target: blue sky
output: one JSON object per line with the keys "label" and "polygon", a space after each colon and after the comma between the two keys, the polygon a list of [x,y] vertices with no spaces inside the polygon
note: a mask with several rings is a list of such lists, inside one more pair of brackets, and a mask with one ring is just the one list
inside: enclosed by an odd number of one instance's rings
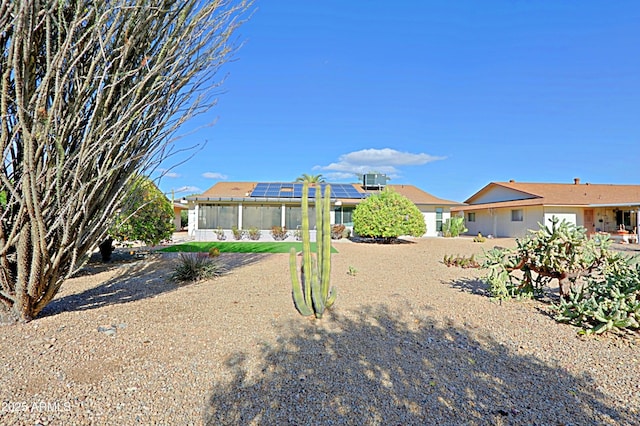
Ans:
{"label": "blue sky", "polygon": [[216,123],[177,141],[177,148],[206,143],[189,161],[169,168],[187,156],[171,158],[162,166],[169,170],[160,181],[160,189],[177,197],[205,191],[219,181],[292,181],[302,174],[321,174],[330,182],[358,182],[357,173],[375,171],[389,174],[392,184],[412,184],[438,197],[461,202],[491,181],[552,182],[571,183],[576,176],[589,183],[640,184],[640,1],[547,0],[461,1],[343,1],[257,0],[253,16],[236,34],[246,43],[221,72],[228,75],[217,107],[186,125],[183,131],[212,121]]}

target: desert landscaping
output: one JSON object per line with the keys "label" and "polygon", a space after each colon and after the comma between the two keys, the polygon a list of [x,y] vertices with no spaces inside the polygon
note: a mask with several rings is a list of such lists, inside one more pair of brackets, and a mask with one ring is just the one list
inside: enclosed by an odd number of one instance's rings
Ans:
{"label": "desert landscaping", "polygon": [[446,254],[478,255],[495,245],[509,247],[515,240],[497,239],[478,244],[465,237],[410,239],[399,245],[358,244],[344,239],[333,243],[338,252],[332,256],[332,282],[338,290],[337,303],[320,321],[299,316],[292,303],[287,254],[222,254],[219,259],[227,265],[227,273],[216,279],[178,286],[169,279],[176,254],[154,254],[140,261],[115,252],[113,263],[90,262],[77,276],[69,280],[40,317],[30,323],[6,325],[0,329],[3,349],[0,356],[2,405],[0,424],[24,425],[223,424],[271,425],[275,424],[416,425],[427,424],[532,425],[640,424],[639,336],[580,337],[575,327],[554,322],[549,304],[541,301],[492,302],[483,289],[481,270],[446,267],[442,260]]}

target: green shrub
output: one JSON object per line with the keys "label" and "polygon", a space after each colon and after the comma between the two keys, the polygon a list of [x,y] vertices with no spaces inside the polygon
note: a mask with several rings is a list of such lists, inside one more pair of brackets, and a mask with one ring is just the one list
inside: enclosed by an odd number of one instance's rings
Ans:
{"label": "green shrub", "polygon": [[223,268],[221,264],[209,257],[204,253],[181,253],[179,257],[178,263],[171,278],[175,281],[182,282],[190,282],[203,280],[217,277],[223,273]]}
{"label": "green shrub", "polygon": [[240,229],[236,226],[234,225],[231,230],[235,240],[240,240],[244,238],[246,234],[246,232]]}
{"label": "green shrub", "polygon": [[335,224],[331,226],[331,238],[334,239],[342,239],[346,228],[343,224]]}
{"label": "green shrub", "polygon": [[150,179],[144,176],[138,176],[133,178],[128,189],[126,198],[121,209],[114,219],[114,223],[109,231],[109,235],[120,241],[130,240],[143,242],[150,245],[157,245],[163,240],[170,239],[175,229],[173,222],[174,213],[172,204]]}
{"label": "green shrub", "polygon": [[214,258],[220,256],[220,251],[218,247],[213,247],[209,250],[208,254],[210,258]]}
{"label": "green shrub", "polygon": [[271,230],[271,234],[273,239],[276,241],[281,241],[285,240],[288,236],[288,233],[285,227],[279,226],[273,226]]}
{"label": "green shrub", "polygon": [[251,227],[247,232],[248,236],[250,240],[259,240],[261,235],[261,231],[256,227]]}
{"label": "green shrub", "polygon": [[353,214],[354,232],[360,236],[380,239],[384,242],[391,242],[401,235],[422,236],[426,231],[426,225],[422,214],[415,204],[405,197],[386,187],[382,192],[369,197],[356,206]]}
{"label": "green shrub", "polygon": [[214,231],[219,241],[223,241],[227,238],[224,231],[221,227],[219,227]]}

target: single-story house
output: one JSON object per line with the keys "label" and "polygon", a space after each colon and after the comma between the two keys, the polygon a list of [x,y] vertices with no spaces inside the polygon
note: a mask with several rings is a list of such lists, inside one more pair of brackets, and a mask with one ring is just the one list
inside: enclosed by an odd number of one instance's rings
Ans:
{"label": "single-story house", "polygon": [[588,233],[605,232],[615,236],[621,228],[631,234],[637,234],[640,229],[640,185],[622,185],[581,183],[577,177],[573,183],[522,183],[513,181],[505,182],[491,182],[466,200],[465,205],[451,207],[452,214],[464,215],[469,235],[475,235],[479,232],[485,235],[492,235],[498,237],[521,237],[526,235],[529,230],[538,230],[540,224],[549,225],[552,217],[566,220],[576,225],[586,228]]}
{"label": "single-story house", "polygon": [[[229,240],[231,237],[231,229],[235,227],[241,229],[257,228],[265,238],[269,239],[272,227],[281,226],[293,231],[301,228],[301,212],[302,182],[218,182],[202,194],[186,197],[189,210],[188,234],[198,241],[208,241],[217,240],[216,230],[222,229]],[[450,207],[461,205],[461,203],[438,198],[412,185],[387,185],[387,178],[383,175],[365,175],[363,183],[331,183],[331,224],[344,224],[348,228],[352,229],[352,214],[357,205],[367,197],[389,187],[414,202],[423,214],[427,227],[426,236],[437,236],[441,230],[443,221],[450,217]],[[316,187],[324,188],[325,183],[318,183],[310,187],[310,209],[313,209],[314,196]],[[310,228],[315,229],[315,213],[310,215]]]}

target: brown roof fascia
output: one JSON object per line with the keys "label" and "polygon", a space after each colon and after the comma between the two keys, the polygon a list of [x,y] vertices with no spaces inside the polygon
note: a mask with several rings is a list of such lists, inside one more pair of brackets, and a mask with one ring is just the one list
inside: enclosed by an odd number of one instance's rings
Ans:
{"label": "brown roof fascia", "polygon": [[[622,204],[640,202],[640,185],[625,185],[581,183],[577,178],[572,184],[566,183],[530,183],[508,182],[492,182],[464,202],[475,206],[472,202],[496,187],[501,187],[520,192],[538,198],[545,205],[568,206],[585,206],[603,204],[612,205],[618,203]],[[500,205],[504,205],[509,201],[499,201]],[[516,202],[525,200],[512,200]]]}
{"label": "brown roof fascia", "polygon": [[496,208],[522,207],[537,206],[545,205],[542,198],[535,198],[533,199],[517,200],[500,202],[479,204],[471,204],[459,206],[452,207],[451,210],[452,212],[459,211],[465,211],[482,210]]}

